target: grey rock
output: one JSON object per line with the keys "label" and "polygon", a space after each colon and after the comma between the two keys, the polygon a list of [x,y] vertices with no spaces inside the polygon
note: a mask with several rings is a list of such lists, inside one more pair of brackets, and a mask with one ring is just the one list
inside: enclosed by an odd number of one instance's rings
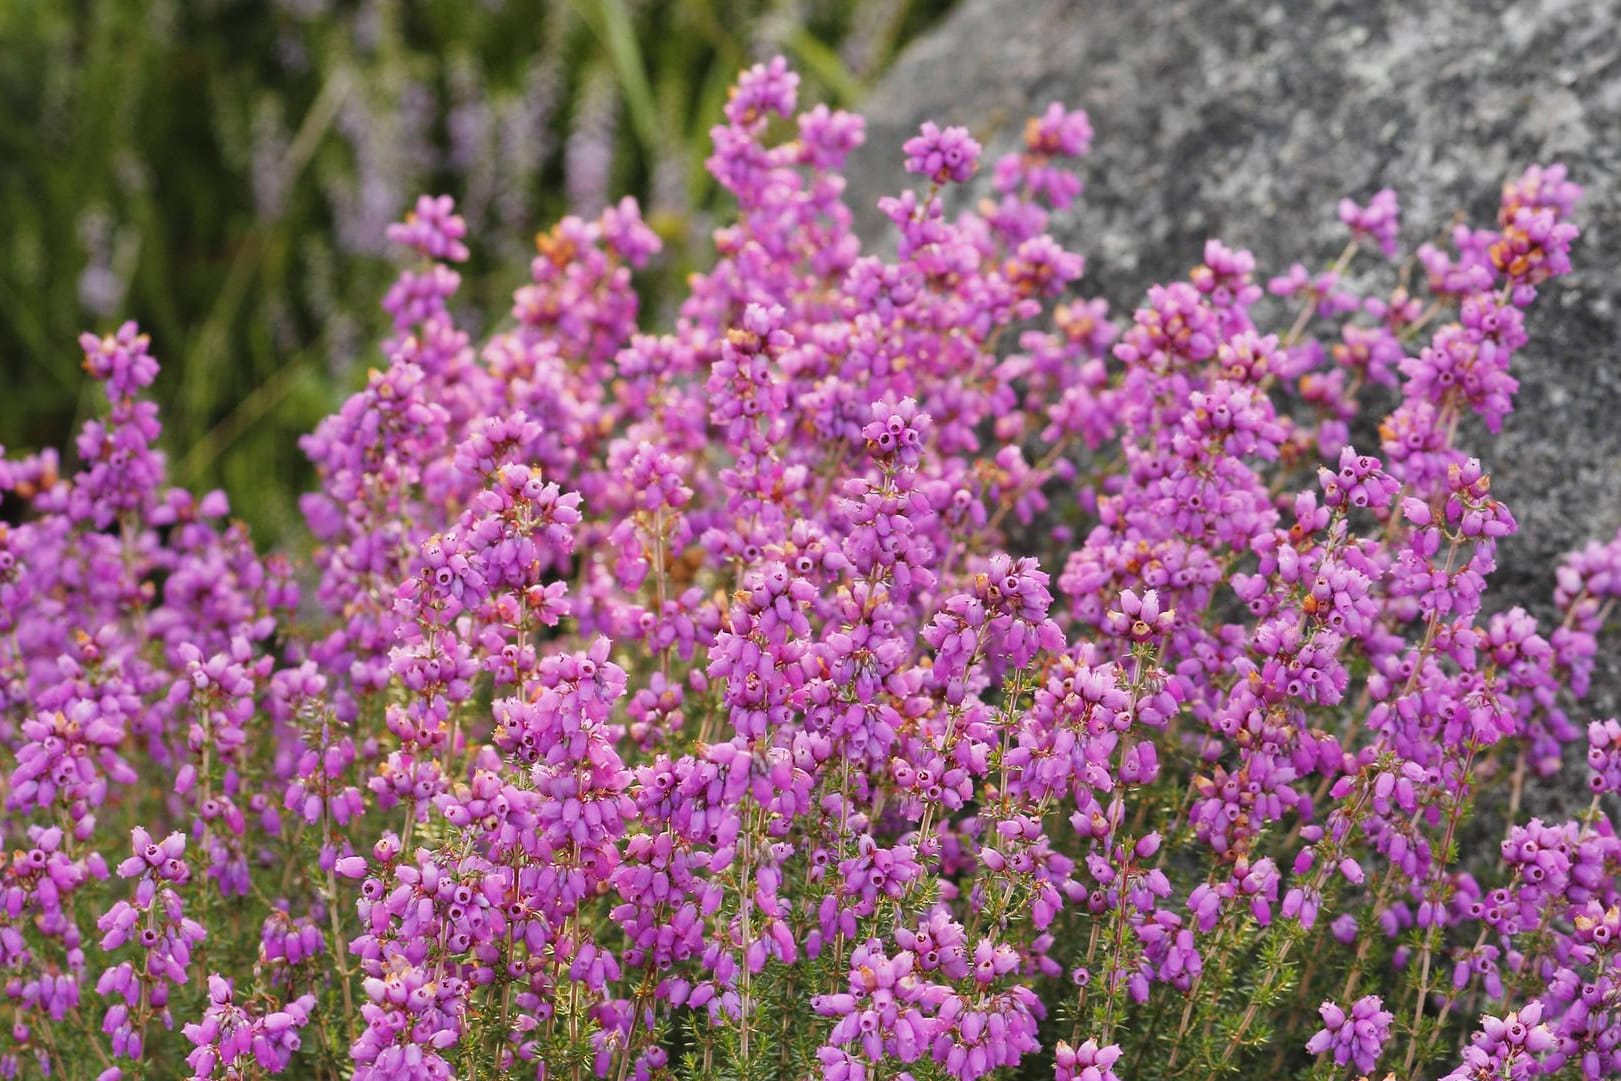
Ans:
{"label": "grey rock", "polygon": [[[853,163],[851,194],[870,236],[883,229],[872,202],[904,185],[899,145],[925,119],[968,125],[986,146],[988,160],[1015,146],[1025,118],[1055,99],[1087,110],[1096,131],[1081,209],[1055,221],[1055,234],[1089,259],[1081,292],[1108,297],[1116,313],[1130,312],[1150,283],[1178,278],[1198,263],[1207,236],[1254,251],[1264,277],[1298,260],[1321,268],[1345,242],[1334,211],[1342,194],[1364,199],[1383,186],[1396,188],[1403,206],[1403,243],[1410,248],[1441,231],[1459,210],[1483,225],[1494,219],[1500,183],[1533,162],[1564,161],[1585,189],[1575,275],[1545,288],[1530,318],[1531,343],[1516,360],[1521,393],[1500,439],[1478,428],[1467,437],[1494,474],[1494,489],[1516,512],[1522,532],[1502,545],[1493,590],[1497,607],[1521,604],[1545,617],[1551,608],[1552,572],[1562,553],[1621,528],[1621,5],[1612,0],[1429,0],[1291,0],[1270,4],[1234,0],[968,0],[905,53],[864,105],[869,139]],[[1621,709],[1621,650],[1613,633],[1602,649],[1589,715],[1609,716]]]}

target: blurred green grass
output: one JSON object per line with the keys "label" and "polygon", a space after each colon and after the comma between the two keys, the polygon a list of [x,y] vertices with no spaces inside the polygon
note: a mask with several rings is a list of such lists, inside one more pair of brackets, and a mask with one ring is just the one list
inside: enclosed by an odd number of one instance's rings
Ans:
{"label": "blurred green grass", "polygon": [[94,405],[80,370],[76,334],[138,319],[165,367],[157,387],[175,482],[224,489],[264,545],[280,544],[299,532],[296,498],[312,479],[296,442],[381,360],[374,344],[385,328],[378,303],[393,273],[382,231],[421,191],[454,193],[469,219],[474,257],[464,273],[467,310],[499,315],[525,272],[535,232],[571,210],[589,213],[619,194],[636,194],[668,249],[643,283],[654,310],[672,300],[702,251],[718,196],[703,169],[709,133],[738,69],[780,50],[803,74],[802,100],[851,106],[904,42],[943,15],[947,0],[204,0],[0,0],[0,370],[7,400],[0,412],[0,443],[11,453],[65,444]]}

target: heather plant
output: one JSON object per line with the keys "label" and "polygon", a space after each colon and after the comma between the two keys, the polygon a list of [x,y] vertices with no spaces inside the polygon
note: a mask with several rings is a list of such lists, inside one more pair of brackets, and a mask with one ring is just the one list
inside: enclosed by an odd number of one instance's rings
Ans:
{"label": "heather plant", "polygon": [[[1518,526],[1463,438],[1497,429],[1513,404],[1526,309],[1570,267],[1578,189],[1555,164],[1507,182],[1495,222],[1457,226],[1406,256],[1395,194],[1340,206],[1349,242],[1329,267],[1261,278],[1251,255],[1210,240],[1198,265],[1121,320],[1077,289],[1085,264],[1045,230],[1081,193],[1078,165],[1093,137],[1086,115],[1052,105],[993,169],[993,195],[961,207],[983,149],[963,128],[926,126],[902,148],[916,187],[883,201],[895,252],[871,255],[852,233],[840,173],[862,121],[824,106],[797,113],[797,78],[780,59],[745,72],[714,129],[710,171],[738,208],[664,333],[646,332],[633,277],[660,249],[631,200],[547,230],[498,330],[477,341],[454,316],[460,265],[479,242],[449,199],[424,197],[388,237],[410,257],[383,302],[393,328],[365,385],[302,442],[320,480],[302,506],[320,546],[309,568],[258,553],[217,492],[198,497],[166,484],[148,343],[132,325],[81,344],[106,403],[73,448],[5,462],[0,575],[6,861],[0,934],[10,1034],[0,1058],[5,1076],[465,1078],[1191,1079],[1249,1075],[1600,1079],[1621,1073],[1621,845],[1603,802],[1621,782],[1621,726],[1579,711],[1621,580],[1621,536],[1574,552],[1551,577],[1553,625],[1491,601],[1495,550]],[[1520,820],[1523,791],[1579,777],[1593,800],[1569,821]]]}

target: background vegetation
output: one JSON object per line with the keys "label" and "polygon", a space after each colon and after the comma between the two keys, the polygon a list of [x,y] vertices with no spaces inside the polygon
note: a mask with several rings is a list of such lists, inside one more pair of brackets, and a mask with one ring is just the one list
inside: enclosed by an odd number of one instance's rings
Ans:
{"label": "background vegetation", "polygon": [[741,66],[780,50],[803,72],[809,99],[851,105],[904,41],[937,19],[951,0],[274,0],[7,0],[0,4],[0,356],[7,401],[0,411],[0,444],[12,452],[69,443],[95,389],[80,373],[76,334],[139,319],[165,367],[158,389],[177,484],[224,487],[262,545],[284,542],[299,530],[295,499],[311,476],[296,443],[375,364],[382,292],[391,274],[383,230],[421,190],[456,194],[471,227],[474,254],[463,295],[470,307],[492,312],[524,273],[534,232],[567,211],[591,212],[625,192],[639,196],[668,247],[646,287],[668,297],[707,236],[706,214],[716,195],[701,165],[728,86]]}

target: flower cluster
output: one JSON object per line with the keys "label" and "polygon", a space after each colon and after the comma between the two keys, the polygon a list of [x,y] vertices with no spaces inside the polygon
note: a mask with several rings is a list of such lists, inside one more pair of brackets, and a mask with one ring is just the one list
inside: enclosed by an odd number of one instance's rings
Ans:
{"label": "flower cluster", "polygon": [[1383,1045],[1389,1037],[1393,1014],[1382,1008],[1382,1002],[1378,995],[1368,995],[1356,1001],[1348,1012],[1332,1002],[1324,1002],[1319,1010],[1324,1026],[1306,1045],[1307,1052],[1320,1055],[1332,1049],[1336,1065],[1354,1064],[1363,1074],[1372,1073],[1380,1056]]}
{"label": "flower cluster", "polygon": [[[664,333],[644,332],[634,274],[659,246],[630,201],[545,231],[506,321],[481,341],[459,323],[468,230],[448,198],[425,198],[390,235],[411,261],[383,302],[394,324],[376,370],[304,443],[320,480],[303,505],[316,546],[307,567],[258,554],[220,497],[165,487],[148,342],[131,327],[81,343],[107,403],[79,440],[73,473],[51,452],[0,465],[0,696],[7,854],[0,876],[0,989],[13,1024],[0,1075],[149,1077],[183,1058],[196,1077],[939,1078],[1219,1077],[1253,1069],[1441,1071],[1455,1080],[1621,1072],[1621,843],[1601,799],[1621,787],[1621,727],[1579,712],[1621,585],[1621,538],[1577,551],[1551,576],[1553,625],[1494,601],[1496,547],[1520,525],[1460,436],[1471,413],[1493,432],[1513,405],[1527,307],[1569,268],[1577,191],[1557,166],[1531,170],[1505,187],[1497,223],[1416,252],[1422,283],[1384,265],[1347,274],[1363,242],[1400,255],[1395,194],[1339,208],[1354,241],[1336,262],[1259,283],[1255,257],[1211,239],[1186,279],[1155,287],[1127,319],[1076,291],[1086,264],[1048,234],[1049,215],[1074,202],[1093,133],[1085,114],[1052,105],[991,168],[991,198],[948,214],[946,184],[971,184],[985,149],[964,130],[927,125],[903,150],[920,187],[883,200],[896,252],[864,252],[843,197],[842,162],[864,135],[859,117],[797,106],[798,80],[780,59],[745,72],[715,129],[711,172],[740,207]],[[1593,804],[1567,821],[1518,820],[1525,787],[1555,777],[1584,732]]]}

